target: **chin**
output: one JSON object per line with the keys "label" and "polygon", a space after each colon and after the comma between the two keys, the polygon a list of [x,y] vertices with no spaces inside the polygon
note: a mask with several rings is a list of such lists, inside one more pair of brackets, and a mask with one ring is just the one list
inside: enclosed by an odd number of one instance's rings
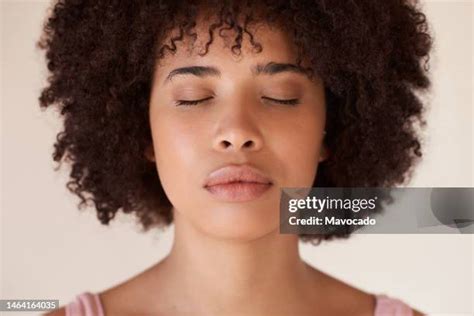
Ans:
{"label": "chin", "polygon": [[265,203],[237,203],[225,205],[209,205],[204,209],[207,211],[198,211],[199,214],[193,214],[193,226],[197,227],[200,231],[213,238],[244,242],[256,240],[265,236],[273,232],[279,232],[279,209],[272,205],[265,205]]}
{"label": "chin", "polygon": [[266,236],[269,234],[279,231],[279,225],[264,225],[260,224],[256,225],[249,225],[244,224],[242,225],[235,223],[236,224],[222,225],[209,225],[204,228],[207,235],[212,238],[231,241],[238,242],[249,242],[257,240]]}

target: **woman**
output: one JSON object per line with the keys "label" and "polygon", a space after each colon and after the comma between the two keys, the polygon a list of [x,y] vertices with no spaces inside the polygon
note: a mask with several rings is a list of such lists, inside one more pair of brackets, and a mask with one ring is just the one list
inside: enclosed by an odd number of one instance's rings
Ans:
{"label": "woman", "polygon": [[428,88],[430,83],[421,61],[428,56],[432,44],[424,16],[414,3],[406,1],[150,1],[65,1],[55,4],[38,45],[45,50],[51,77],[40,98],[41,107],[58,106],[64,118],[64,130],[58,135],[54,156],[56,162],[69,161],[72,166],[68,188],[81,198],[80,207],[92,201],[102,224],[108,224],[118,211],[135,214],[145,230],[174,223],[175,233],[172,250],[166,258],[145,271],[100,293],[85,292],[50,315],[422,315],[402,301],[379,293],[367,293],[310,266],[299,257],[298,239],[315,243],[336,238],[347,238],[349,234],[315,235],[288,235],[279,233],[280,187],[389,186],[406,183],[413,168],[421,155],[419,137],[415,131],[415,123],[423,123],[423,105],[413,92]]}

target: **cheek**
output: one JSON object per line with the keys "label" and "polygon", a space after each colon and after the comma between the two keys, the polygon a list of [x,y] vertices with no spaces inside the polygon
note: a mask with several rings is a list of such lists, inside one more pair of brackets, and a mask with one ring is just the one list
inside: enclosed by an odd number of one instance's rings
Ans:
{"label": "cheek", "polygon": [[189,165],[195,160],[195,150],[193,150],[199,140],[198,133],[194,132],[185,125],[187,124],[181,124],[177,121],[174,125],[172,122],[164,123],[164,122],[157,127],[153,133],[154,137],[154,142],[157,152],[158,159],[161,164],[166,164],[168,161],[174,164]]}
{"label": "cheek", "polygon": [[199,167],[198,163],[200,160],[199,153],[196,149],[202,139],[202,132],[197,132],[195,128],[190,128],[191,125],[185,121],[174,119],[165,115],[160,116],[158,115],[151,120],[151,125],[155,154],[156,165],[159,177],[164,189],[174,206],[177,202],[183,200],[183,196],[189,194],[189,191],[184,189],[191,183],[196,182],[192,178],[192,170]]}
{"label": "cheek", "polygon": [[286,182],[281,184],[287,186],[311,187],[315,178],[320,155],[320,150],[322,142],[322,132],[324,129],[324,122],[312,113],[312,115],[307,115],[296,118],[297,121],[281,124],[273,131],[274,137],[271,137],[273,143],[274,151],[284,171],[283,178]]}

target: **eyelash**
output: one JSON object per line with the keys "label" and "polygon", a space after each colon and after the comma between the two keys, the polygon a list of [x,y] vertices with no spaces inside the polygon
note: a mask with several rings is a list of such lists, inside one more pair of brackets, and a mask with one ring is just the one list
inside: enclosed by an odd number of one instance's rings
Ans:
{"label": "eyelash", "polygon": [[[208,100],[212,98],[212,97],[202,99],[198,100],[179,100],[175,103],[179,106],[190,106],[197,105],[197,104]],[[293,106],[299,104],[299,100],[297,99],[291,99],[283,100],[275,99],[267,97],[263,97],[261,98],[266,99],[277,103],[282,104]]]}
{"label": "eyelash", "polygon": [[176,102],[178,106],[184,105],[185,106],[190,106],[195,105],[199,103],[203,102],[212,98],[213,97],[210,97],[206,98],[198,100],[179,100]]}

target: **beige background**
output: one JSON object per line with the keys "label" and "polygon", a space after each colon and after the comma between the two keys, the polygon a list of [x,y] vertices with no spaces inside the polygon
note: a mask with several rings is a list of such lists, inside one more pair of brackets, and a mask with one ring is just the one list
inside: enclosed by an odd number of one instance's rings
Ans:
{"label": "beige background", "polygon": [[[57,174],[53,170],[54,164],[51,158],[54,138],[60,127],[54,111],[40,112],[37,100],[46,74],[41,54],[34,49],[48,1],[1,1],[1,8],[1,172],[1,299],[42,298],[59,299],[62,306],[84,290],[100,291],[126,279],[163,258],[170,249],[172,238],[172,226],[167,232],[138,233],[130,218],[120,216],[110,227],[101,226],[90,209],[80,213],[75,207],[78,200],[65,189],[67,167]],[[348,241],[336,241],[316,247],[301,245],[302,256],[313,265],[362,289],[401,298],[416,308],[434,315],[473,315],[473,235],[428,235],[355,235]],[[473,68],[473,3],[469,1],[427,1],[424,6],[436,38],[435,53],[432,58],[433,90],[428,118],[430,125],[426,132],[426,155],[410,186],[473,186],[473,84],[472,80]]]}

